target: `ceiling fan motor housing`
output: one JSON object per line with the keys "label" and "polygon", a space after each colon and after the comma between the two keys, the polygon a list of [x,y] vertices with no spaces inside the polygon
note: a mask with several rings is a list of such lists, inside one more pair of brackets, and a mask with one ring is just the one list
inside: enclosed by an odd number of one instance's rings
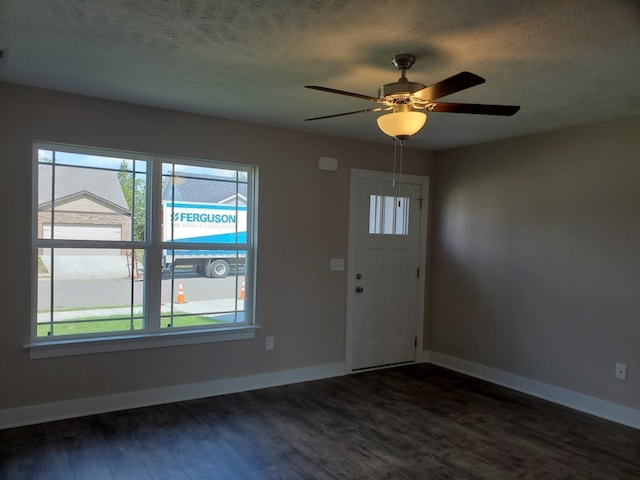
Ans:
{"label": "ceiling fan motor housing", "polygon": [[425,88],[424,84],[417,82],[411,82],[406,79],[406,77],[402,77],[396,82],[391,83],[380,86],[378,92],[378,98],[383,99],[386,97],[392,97],[388,100],[398,100],[405,96],[408,101],[410,95]]}
{"label": "ceiling fan motor housing", "polygon": [[424,84],[416,82],[410,82],[406,76],[406,71],[410,69],[414,64],[416,60],[415,55],[407,53],[394,55],[393,64],[398,70],[401,70],[401,77],[395,82],[382,85],[378,90],[378,98],[385,99],[394,103],[410,103],[409,96],[414,93],[425,88]]}

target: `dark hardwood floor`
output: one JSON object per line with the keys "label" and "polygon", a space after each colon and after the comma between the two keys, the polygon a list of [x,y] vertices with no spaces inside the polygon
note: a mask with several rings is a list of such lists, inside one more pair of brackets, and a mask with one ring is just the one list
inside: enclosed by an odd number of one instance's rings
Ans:
{"label": "dark hardwood floor", "polygon": [[640,430],[629,428],[427,364],[421,364],[255,391],[80,418],[0,431],[0,478],[25,480],[174,479],[616,479],[640,479]]}

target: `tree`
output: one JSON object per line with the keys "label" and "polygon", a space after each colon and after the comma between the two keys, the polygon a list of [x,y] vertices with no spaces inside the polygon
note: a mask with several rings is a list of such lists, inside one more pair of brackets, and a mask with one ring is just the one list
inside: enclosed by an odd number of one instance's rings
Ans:
{"label": "tree", "polygon": [[127,203],[128,207],[131,212],[133,220],[133,239],[143,241],[145,237],[146,215],[146,187],[145,174],[138,173],[131,170],[130,166],[126,160],[122,160],[117,176]]}
{"label": "tree", "polygon": [[46,163],[50,164],[53,163],[53,159],[52,152],[50,151],[39,149],[38,152],[38,159],[39,163]]}

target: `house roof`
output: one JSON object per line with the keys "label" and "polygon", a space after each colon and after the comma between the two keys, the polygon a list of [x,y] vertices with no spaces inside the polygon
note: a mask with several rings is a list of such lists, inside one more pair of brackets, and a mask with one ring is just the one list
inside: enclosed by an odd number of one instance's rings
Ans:
{"label": "house roof", "polygon": [[443,101],[521,105],[521,110],[513,117],[430,112],[427,125],[406,143],[409,148],[441,150],[640,114],[640,2],[636,0],[326,0],[239,1],[235,0],[144,1],[104,0],[1,0],[0,5],[0,49],[7,49],[0,62],[1,81],[132,103],[387,144],[392,142],[376,126],[376,118],[386,112],[349,115],[309,122],[303,119],[366,109],[378,105],[359,98],[305,89],[304,85],[318,85],[375,97],[379,86],[396,81],[400,75],[390,61],[396,53],[414,53],[418,59],[407,74],[408,80],[429,85],[466,70],[486,78],[486,83],[446,96]]}
{"label": "house roof", "polygon": [[[235,204],[237,196],[239,205],[245,205],[247,196],[247,183],[236,183],[235,180],[225,177],[202,175],[189,175],[191,176],[179,177],[179,181],[175,181],[175,186],[173,190],[173,200],[178,201],[182,201],[208,203],[220,203]],[[163,185],[162,200],[172,200],[172,190],[170,181]]]}
{"label": "house roof", "polygon": [[[55,195],[54,200],[59,201],[76,197],[80,194],[89,194],[119,210],[129,212],[128,206],[115,171],[92,168],[83,168],[60,165],[55,166]],[[38,198],[39,206],[43,207],[49,205],[52,197],[52,179],[53,169],[51,164],[39,164]]]}

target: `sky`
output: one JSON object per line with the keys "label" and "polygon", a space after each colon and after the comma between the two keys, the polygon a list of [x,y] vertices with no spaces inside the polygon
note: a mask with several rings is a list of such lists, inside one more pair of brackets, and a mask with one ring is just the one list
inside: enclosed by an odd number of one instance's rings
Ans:
{"label": "sky", "polygon": [[[91,155],[84,153],[75,153],[67,151],[38,149],[38,157],[40,162],[51,163],[55,155],[55,160],[56,164],[61,165],[78,166],[114,170],[120,170],[123,162],[125,162],[129,171],[133,171],[134,167],[137,172],[142,173],[147,172],[147,159],[152,158],[149,156],[140,156],[140,158],[112,157],[101,155]],[[227,177],[234,178],[238,171],[232,167],[228,169],[191,165],[186,165],[177,162],[171,161],[173,159],[167,159],[168,161],[163,163],[163,175],[171,175],[174,168],[177,176],[199,175],[208,175],[218,177]],[[240,170],[240,180],[246,179],[246,175]]]}

